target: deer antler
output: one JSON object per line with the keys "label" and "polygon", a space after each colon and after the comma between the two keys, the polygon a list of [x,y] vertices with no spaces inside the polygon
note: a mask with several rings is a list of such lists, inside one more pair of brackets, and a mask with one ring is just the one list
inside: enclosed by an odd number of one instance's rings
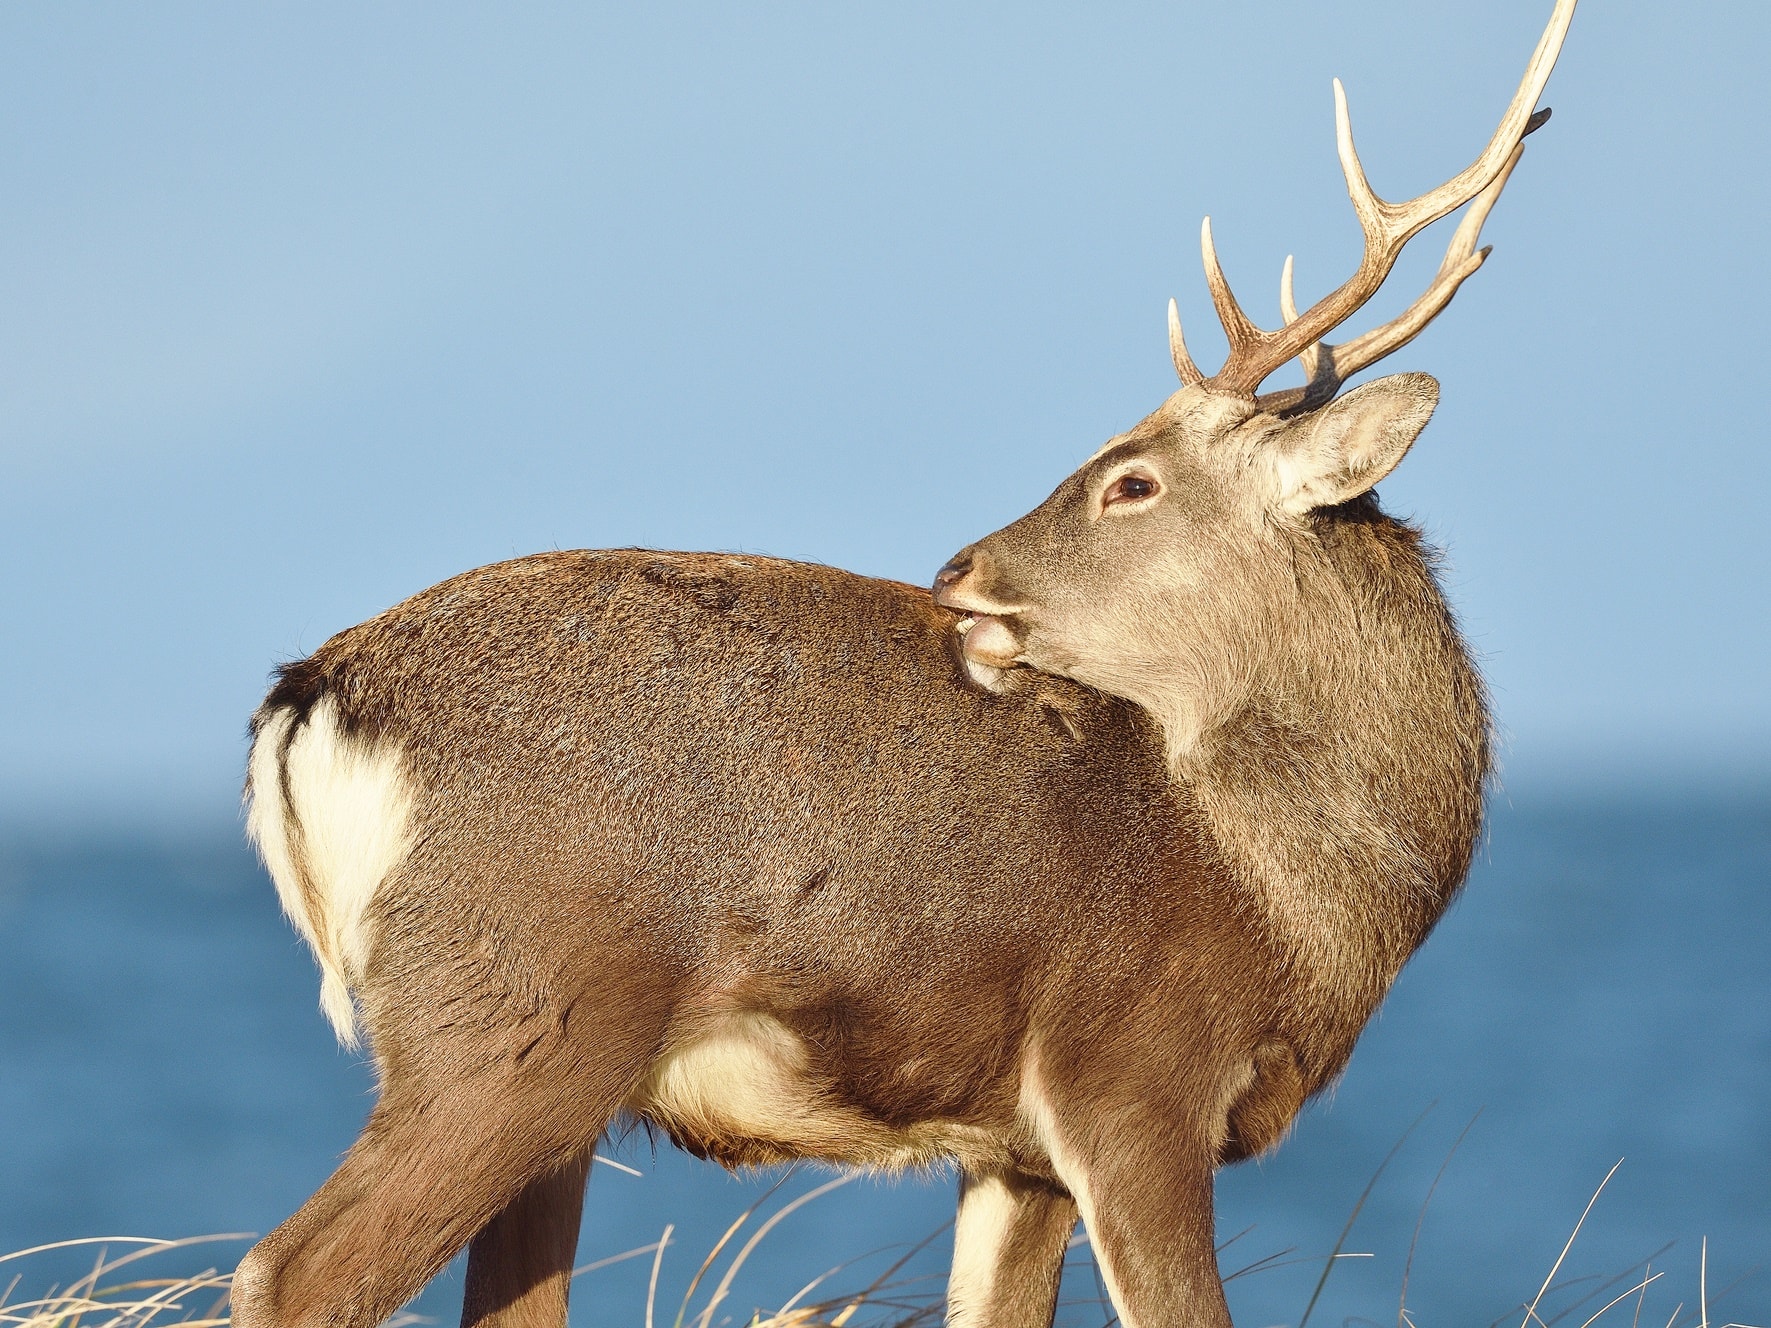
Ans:
{"label": "deer antler", "polygon": [[[1515,147],[1499,175],[1474,199],[1453,236],[1436,275],[1424,293],[1399,317],[1339,345],[1317,342],[1298,353],[1308,380],[1305,386],[1262,395],[1256,399],[1263,409],[1275,413],[1320,405],[1331,399],[1350,376],[1407,344],[1448,305],[1463,281],[1483,265],[1493,246],[1476,247],[1482,226],[1523,152],[1523,143]],[[1288,255],[1282,273],[1280,298],[1282,315],[1288,326],[1299,319],[1292,290],[1293,258]],[[1524,133],[1531,134],[1551,117],[1548,107],[1534,114]]]}
{"label": "deer antler", "polygon": [[[1559,53],[1578,0],[1558,0],[1521,83],[1490,142],[1474,163],[1444,184],[1413,199],[1395,204],[1378,197],[1370,186],[1354,146],[1344,88],[1335,80],[1337,146],[1350,197],[1364,235],[1364,250],[1358,270],[1341,286],[1299,316],[1291,292],[1292,261],[1287,258],[1281,293],[1284,326],[1271,332],[1255,325],[1239,306],[1217,259],[1208,217],[1202,225],[1201,241],[1207,284],[1231,349],[1222,368],[1209,378],[1201,373],[1187,351],[1175,302],[1168,307],[1171,354],[1183,384],[1250,398],[1263,381],[1293,356],[1301,358],[1311,381],[1306,387],[1261,397],[1262,408],[1275,410],[1318,404],[1332,396],[1346,377],[1408,343],[1447,305],[1461,283],[1481,265],[1489,250],[1475,248],[1481,227],[1521,154],[1524,137],[1543,124],[1550,112],[1533,112]],[[1429,289],[1399,318],[1336,347],[1323,343],[1323,337],[1366,304],[1382,286],[1407,242],[1420,230],[1467,203],[1471,204]]]}

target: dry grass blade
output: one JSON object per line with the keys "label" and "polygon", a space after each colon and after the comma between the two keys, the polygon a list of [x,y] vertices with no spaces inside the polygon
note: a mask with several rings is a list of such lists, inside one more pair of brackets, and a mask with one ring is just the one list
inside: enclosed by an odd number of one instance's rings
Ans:
{"label": "dry grass blade", "polygon": [[[1222,1278],[1226,1283],[1246,1274],[1258,1272],[1268,1272],[1288,1267],[1318,1264],[1321,1256],[1310,1256],[1284,1260],[1281,1256],[1292,1251],[1282,1250],[1240,1270],[1236,1273]],[[1331,1256],[1334,1260],[1367,1259],[1377,1257],[1371,1252],[1342,1252]]]}
{"label": "dry grass blade", "polygon": [[593,1155],[593,1162],[602,1164],[632,1176],[643,1178],[644,1173],[629,1165],[598,1153]]}
{"label": "dry grass blade", "polygon": [[[1250,1224],[1216,1246],[1214,1253],[1219,1256],[1227,1249],[1256,1229],[1256,1224]],[[1086,1243],[1086,1235],[1071,1239],[1070,1248],[1075,1248],[1078,1244]]]}
{"label": "dry grass blade", "polygon": [[1298,1328],[1306,1327],[1359,1215],[1382,1175],[1415,1130],[1437,1105],[1436,1101],[1427,1106],[1401,1135],[1374,1171],[1359,1199],[1354,1206],[1324,1266],[1298,1323]]}
{"label": "dry grass blade", "polygon": [[779,1222],[804,1205],[854,1180],[858,1173],[848,1173],[817,1187],[785,1205],[766,1220],[740,1250],[729,1266],[703,1311],[699,1321],[700,1328],[710,1328],[714,1311],[723,1300],[737,1274],[756,1247]]}
{"label": "dry grass blade", "polygon": [[[1651,1261],[1665,1254],[1677,1243],[1670,1240],[1644,1259],[1601,1282],[1585,1295],[1573,1301],[1546,1320],[1546,1328],[1553,1328],[1564,1319],[1570,1318],[1587,1304],[1603,1295],[1617,1285],[1635,1278],[1639,1269],[1644,1276],[1651,1271]],[[1551,1287],[1551,1293],[1574,1283],[1570,1282]],[[1504,1315],[1489,1326],[1493,1328],[1508,1316]],[[1522,1310],[1525,1306],[1522,1301],[1517,1308]]]}
{"label": "dry grass blade", "polygon": [[827,1270],[802,1287],[771,1316],[768,1322],[774,1324],[797,1322],[812,1315],[818,1307],[810,1305],[801,1311],[799,1303],[831,1278],[852,1265],[854,1261],[846,1261]]}
{"label": "dry grass blade", "polygon": [[1406,1299],[1413,1264],[1426,1214],[1436,1190],[1458,1149],[1481,1115],[1480,1109],[1471,1118],[1449,1148],[1423,1200],[1411,1239],[1401,1281],[1397,1320],[1398,1328],[1405,1328],[1410,1322],[1406,1309]]}
{"label": "dry grass blade", "polygon": [[[779,1324],[811,1322],[825,1324],[830,1328],[841,1328],[865,1305],[901,1313],[889,1321],[891,1328],[907,1328],[924,1320],[944,1316],[944,1274],[924,1274],[887,1284],[879,1280],[859,1294],[849,1294],[789,1311],[785,1309],[768,1319],[760,1321],[758,1328],[776,1328]],[[930,1283],[941,1284],[936,1288],[925,1291],[912,1289]],[[820,1317],[835,1307],[838,1311],[826,1320]]]}
{"label": "dry grass blade", "polygon": [[[232,1274],[209,1269],[191,1276],[117,1278],[119,1271],[146,1258],[213,1241],[251,1239],[245,1233],[171,1240],[130,1237],[89,1238],[56,1242],[0,1256],[0,1262],[16,1262],[30,1255],[92,1247],[99,1253],[91,1268],[66,1287],[27,1301],[12,1302],[18,1275],[0,1291],[0,1328],[229,1328],[225,1307]],[[946,1308],[943,1294],[928,1284],[945,1280],[940,1273],[898,1277],[908,1263],[952,1226],[949,1221],[910,1247],[861,1291],[808,1303],[811,1294],[847,1268],[905,1246],[885,1246],[839,1264],[807,1283],[773,1313],[753,1312],[747,1328],[846,1328],[864,1305],[888,1328],[934,1328]],[[1578,1327],[1593,1328],[1619,1305],[1634,1298],[1631,1328],[1641,1328],[1647,1289],[1667,1275],[1651,1267],[1670,1245],[1603,1281],[1594,1276],[1556,1280],[1597,1202],[1623,1163],[1620,1159],[1594,1191],[1544,1281],[1524,1311],[1521,1328],[1551,1328],[1609,1295]],[[714,1328],[714,1318],[751,1254],[789,1214],[859,1177],[851,1172],[817,1186],[770,1213],[735,1254],[703,1308],[694,1317],[691,1328]],[[1422,1113],[1389,1151],[1365,1187],[1297,1325],[1304,1328],[1335,1261],[1375,1256],[1341,1249],[1381,1175],[1428,1113]],[[675,1322],[681,1328],[703,1277],[746,1223],[775,1195],[794,1172],[790,1168],[727,1228],[693,1276]],[[653,1255],[645,1303],[644,1328],[652,1328],[662,1259],[676,1229],[668,1224],[656,1242],[584,1264],[573,1276],[648,1254]],[[1692,1328],[1711,1328],[1710,1308],[1756,1271],[1756,1267],[1728,1282],[1713,1299],[1708,1291],[1707,1237],[1700,1246],[1698,1299]],[[1226,1283],[1253,1272],[1316,1262],[1316,1257],[1285,1260],[1290,1249],[1263,1257],[1224,1277]],[[1113,1323],[1111,1303],[1097,1276],[1098,1300],[1065,1299],[1063,1306],[1103,1305]],[[1427,1200],[1471,1126],[1466,1125],[1439,1168]],[[1407,1268],[1397,1328],[1416,1328],[1406,1305]],[[1570,1304],[1562,1293],[1582,1282],[1600,1282]],[[427,1322],[405,1312],[389,1321],[388,1328]],[[1546,1320],[1538,1308],[1553,1295],[1558,1311]],[[1664,1328],[1680,1324],[1686,1302],[1678,1304]],[[1378,1326],[1375,1320],[1350,1315],[1343,1323]],[[1248,1233],[1244,1230],[1222,1243],[1220,1253]],[[1753,1328],[1731,1320],[1715,1328]],[[112,1258],[110,1244],[123,1245],[126,1251]]]}
{"label": "dry grass blade", "polygon": [[1535,1320],[1541,1325],[1542,1321],[1537,1314],[1537,1308],[1567,1256],[1598,1199],[1623,1162],[1621,1158],[1611,1169],[1592,1195],[1558,1257],[1535,1297],[1527,1308],[1521,1328]]}
{"label": "dry grass blade", "polygon": [[1643,1296],[1649,1284],[1665,1275],[1661,1273],[1648,1275],[1639,1283],[1614,1298],[1584,1322],[1580,1328],[1588,1328],[1613,1307],[1631,1295]]}
{"label": "dry grass blade", "polygon": [[1296,1253],[1297,1246],[1290,1246],[1261,1257],[1230,1274],[1220,1274],[1220,1280],[1225,1284],[1255,1272],[1264,1271],[1276,1266],[1283,1266],[1279,1263],[1288,1255]]}
{"label": "dry grass blade", "polygon": [[654,1310],[657,1286],[663,1254],[674,1230],[674,1224],[667,1224],[656,1247],[649,1280],[645,1312],[645,1328],[654,1328]]}
{"label": "dry grass blade", "polygon": [[572,1269],[570,1276],[574,1279],[582,1275],[632,1259],[656,1252],[661,1254],[664,1241],[656,1242],[595,1260]]}
{"label": "dry grass blade", "polygon": [[[867,1301],[889,1285],[905,1285],[890,1283],[889,1279],[895,1276],[907,1263],[936,1239],[953,1227],[953,1221],[949,1220],[911,1247],[857,1296],[850,1298],[848,1304],[838,1317],[845,1322]],[[920,1307],[911,1317],[915,1319],[923,1315]],[[906,1328],[903,1323],[896,1328]]]}
{"label": "dry grass blade", "polygon": [[[830,1301],[816,1302],[801,1306],[803,1300],[832,1277],[881,1252],[875,1249],[830,1268],[802,1287],[768,1318],[756,1321],[762,1325],[781,1325],[807,1322],[815,1319],[818,1314],[834,1305],[856,1305],[882,1286],[885,1279],[908,1259],[908,1254],[872,1284],[860,1296],[846,1295]],[[916,1248],[927,1245],[927,1239]]]}
{"label": "dry grass blade", "polygon": [[672,1328],[681,1328],[693,1296],[701,1281],[726,1245],[736,1233],[763,1204],[774,1195],[794,1172],[794,1168],[790,1167],[753,1203],[731,1224],[707,1255],[691,1280],[679,1308]]}
{"label": "dry grass blade", "polygon": [[173,1239],[120,1236],[90,1237],[62,1240],[0,1255],[0,1264],[47,1252],[84,1246],[101,1247],[112,1245],[132,1245],[144,1248],[138,1254],[127,1256],[120,1263],[132,1258],[199,1244],[231,1240],[252,1240],[255,1233],[223,1233],[211,1235]]}
{"label": "dry grass blade", "polygon": [[[1715,1298],[1718,1303],[1729,1295],[1740,1285],[1761,1271],[1763,1265],[1755,1264],[1739,1275],[1719,1292]],[[1758,1326],[1732,1323],[1720,1326],[1722,1328],[1758,1328]]]}

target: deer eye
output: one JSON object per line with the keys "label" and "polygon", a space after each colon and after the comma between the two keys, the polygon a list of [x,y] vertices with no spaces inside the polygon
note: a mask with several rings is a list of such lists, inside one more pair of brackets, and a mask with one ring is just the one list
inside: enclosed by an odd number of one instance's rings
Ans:
{"label": "deer eye", "polygon": [[1120,477],[1109,486],[1103,495],[1103,507],[1120,503],[1140,501],[1154,496],[1160,490],[1157,482],[1149,477],[1136,474],[1128,474]]}

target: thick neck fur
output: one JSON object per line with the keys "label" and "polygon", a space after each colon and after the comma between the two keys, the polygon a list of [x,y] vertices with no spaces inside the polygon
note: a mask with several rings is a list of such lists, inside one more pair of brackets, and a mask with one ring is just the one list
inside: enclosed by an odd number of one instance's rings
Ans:
{"label": "thick neck fur", "polygon": [[1368,496],[1313,518],[1312,529],[1274,533],[1291,548],[1295,577],[1265,589],[1267,620],[1231,677],[1191,679],[1205,688],[1189,697],[1149,698],[1169,737],[1170,764],[1212,821],[1220,843],[1309,977],[1360,1023],[1444,909],[1466,873],[1479,827],[1483,782],[1488,768],[1488,722],[1482,689],[1439,591],[1416,531],[1384,516]]}

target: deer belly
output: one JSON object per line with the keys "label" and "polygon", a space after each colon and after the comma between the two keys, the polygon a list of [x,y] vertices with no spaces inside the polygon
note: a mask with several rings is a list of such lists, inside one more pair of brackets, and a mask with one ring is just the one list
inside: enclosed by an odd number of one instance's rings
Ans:
{"label": "deer belly", "polygon": [[631,1113],[664,1129],[681,1148],[729,1167],[764,1165],[804,1158],[896,1170],[956,1158],[968,1160],[1001,1156],[1003,1148],[988,1131],[954,1121],[932,1120],[907,1126],[892,1126],[839,1099],[826,1078],[815,1070],[803,1042],[780,1021],[756,1012],[724,1016],[713,1028],[662,1055],[626,1104]]}

